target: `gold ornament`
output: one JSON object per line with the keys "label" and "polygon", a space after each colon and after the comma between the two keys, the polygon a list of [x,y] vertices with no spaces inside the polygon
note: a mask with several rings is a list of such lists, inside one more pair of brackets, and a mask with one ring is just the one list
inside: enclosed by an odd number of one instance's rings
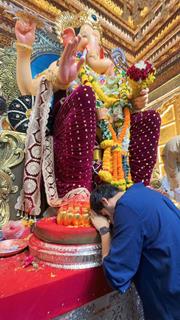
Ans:
{"label": "gold ornament", "polygon": [[87,24],[91,26],[94,30],[98,30],[101,35],[102,35],[102,29],[100,25],[99,18],[95,11],[91,9],[87,9],[86,11],[82,11],[77,14],[72,13],[67,11],[68,12],[62,12],[62,13],[57,19],[55,23],[55,29],[58,36],[59,37],[60,37],[65,29],[69,27],[74,28],[80,28],[82,25]]}
{"label": "gold ornament", "polygon": [[16,42],[16,46],[17,48],[20,47],[29,51],[32,51],[32,46],[26,45],[28,44],[21,43],[17,41]]}
{"label": "gold ornament", "polygon": [[20,93],[17,86],[16,77],[16,52],[14,47],[3,47],[5,48],[0,48],[0,79],[1,81],[3,95],[6,99],[8,105],[13,99],[17,98],[20,94]]}
{"label": "gold ornament", "polygon": [[41,0],[28,0],[28,1],[31,5],[35,6],[41,10],[42,10],[53,16],[58,16],[60,14],[61,10],[60,9],[56,9],[58,8],[49,2],[51,1]]}
{"label": "gold ornament", "polygon": [[119,5],[118,5],[114,2],[110,0],[95,0],[95,2],[96,2],[100,5],[104,7],[106,9],[112,14],[116,16],[118,18],[120,18],[122,15],[123,11],[120,7]]}
{"label": "gold ornament", "polygon": [[10,205],[9,200],[10,194],[18,192],[18,186],[14,185],[13,181],[15,177],[11,169],[19,164],[23,161],[24,157],[24,149],[25,135],[16,132],[3,130],[0,135],[0,228],[6,223],[7,223],[10,217]]}

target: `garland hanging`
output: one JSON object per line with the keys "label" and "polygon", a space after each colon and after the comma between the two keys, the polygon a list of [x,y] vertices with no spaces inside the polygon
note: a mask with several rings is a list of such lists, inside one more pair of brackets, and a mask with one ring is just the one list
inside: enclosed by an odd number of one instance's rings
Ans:
{"label": "garland hanging", "polygon": [[119,136],[118,137],[112,125],[108,119],[100,121],[102,131],[108,130],[108,135],[107,133],[103,135],[103,140],[99,146],[104,150],[102,162],[102,168],[98,174],[102,181],[112,184],[124,190],[131,185],[132,185],[132,181],[128,161],[128,152],[122,149],[122,142],[125,137],[130,126],[130,113],[129,106],[128,97],[130,90],[126,82],[123,82],[120,87],[121,90],[120,95],[115,96],[107,96],[100,87],[99,83],[92,76],[87,74],[85,68],[82,68],[80,75],[81,83],[84,85],[88,85],[92,87],[96,95],[97,99],[102,100],[104,108],[109,108],[116,104],[117,102],[121,100],[121,104],[123,108],[124,122]]}

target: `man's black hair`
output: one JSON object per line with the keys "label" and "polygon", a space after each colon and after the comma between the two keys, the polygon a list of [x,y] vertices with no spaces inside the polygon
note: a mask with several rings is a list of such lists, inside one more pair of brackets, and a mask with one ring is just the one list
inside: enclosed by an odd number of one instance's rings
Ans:
{"label": "man's black hair", "polygon": [[100,213],[100,212],[104,207],[102,203],[102,198],[104,198],[109,199],[115,196],[120,190],[116,187],[110,184],[104,184],[100,185],[95,189],[92,192],[90,198],[90,205],[91,209],[93,209],[96,213]]}

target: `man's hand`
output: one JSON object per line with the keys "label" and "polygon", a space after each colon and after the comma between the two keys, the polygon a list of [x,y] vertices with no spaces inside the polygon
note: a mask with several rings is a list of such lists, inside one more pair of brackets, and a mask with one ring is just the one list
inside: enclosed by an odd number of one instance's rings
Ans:
{"label": "man's hand", "polygon": [[99,228],[105,227],[109,228],[110,224],[107,218],[104,216],[96,214],[92,209],[91,212],[91,219],[92,223],[98,232],[101,229]]}
{"label": "man's hand", "polygon": [[133,102],[133,108],[134,106],[135,111],[139,111],[145,107],[147,105],[148,101],[148,95],[149,89],[147,88],[148,89],[144,89],[140,92],[140,96],[136,97],[132,102]]}

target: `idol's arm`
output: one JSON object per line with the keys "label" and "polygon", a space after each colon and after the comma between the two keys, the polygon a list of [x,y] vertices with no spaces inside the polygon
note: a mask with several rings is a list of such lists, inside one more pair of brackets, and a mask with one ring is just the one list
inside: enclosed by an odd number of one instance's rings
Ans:
{"label": "idol's arm", "polygon": [[15,32],[17,40],[16,44],[17,48],[17,83],[22,95],[36,95],[39,84],[43,75],[46,79],[50,81],[53,87],[53,91],[63,90],[67,88],[71,82],[77,78],[80,70],[84,62],[84,57],[81,57],[77,63],[76,61],[76,54],[77,48],[81,40],[81,37],[75,37],[66,45],[64,50],[58,67],[57,61],[52,63],[47,70],[43,71],[36,79],[32,79],[31,68],[31,64],[30,57],[31,59],[32,46],[35,40],[36,22],[29,20],[24,21],[22,20],[17,20],[15,27]]}
{"label": "idol's arm", "polygon": [[19,44],[17,44],[17,55],[16,74],[17,84],[22,95],[36,95],[37,88],[39,84],[40,80],[38,79],[34,80],[32,79],[31,68],[31,61],[30,63],[31,54],[32,50],[30,46],[23,45]]}
{"label": "idol's arm", "polygon": [[17,83],[20,91],[22,95],[36,95],[39,85],[40,81],[43,76],[49,81],[50,81],[53,87],[53,91],[55,92],[59,90],[65,90],[68,86],[69,85],[65,85],[60,81],[59,72],[59,68],[57,65],[57,61],[53,62],[50,66],[34,79],[32,78],[31,69],[31,53],[32,51],[30,47],[22,44],[17,44],[17,72],[16,70]]}
{"label": "idol's arm", "polygon": [[61,85],[59,68],[56,62],[54,62],[49,66],[47,70],[46,70],[34,79],[32,78],[31,69],[31,60],[32,46],[35,40],[35,36],[36,24],[34,21],[27,20],[23,21],[24,20],[17,20],[15,27],[15,32],[17,40],[16,44],[17,52],[17,66],[16,73],[17,83],[20,91],[22,95],[36,95],[38,87],[42,77],[43,76],[52,83],[53,91],[57,91],[61,89],[65,89],[63,85]]}

